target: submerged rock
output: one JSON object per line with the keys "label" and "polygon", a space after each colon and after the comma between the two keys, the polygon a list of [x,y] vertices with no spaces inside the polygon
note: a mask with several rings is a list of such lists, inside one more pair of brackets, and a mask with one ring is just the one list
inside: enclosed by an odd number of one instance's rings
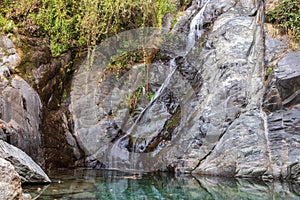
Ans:
{"label": "submerged rock", "polygon": [[11,163],[15,168],[15,169],[21,177],[22,184],[23,183],[50,183],[51,181],[49,178],[41,168],[24,152],[21,150],[9,144],[4,141],[0,140],[0,158],[3,158]]}

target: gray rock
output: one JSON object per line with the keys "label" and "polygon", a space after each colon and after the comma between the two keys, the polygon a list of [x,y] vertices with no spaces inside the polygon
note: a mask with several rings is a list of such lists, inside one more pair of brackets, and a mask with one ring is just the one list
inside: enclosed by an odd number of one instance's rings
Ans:
{"label": "gray rock", "polygon": [[300,103],[300,54],[297,52],[290,52],[284,56],[277,64],[277,65],[274,69],[274,74],[276,81],[276,85],[284,107],[292,107],[290,106],[296,105]]}
{"label": "gray rock", "polygon": [[[295,173],[290,166],[292,166],[299,162],[299,156],[300,134],[300,126],[299,124],[300,104],[292,109],[288,110],[284,109],[273,112],[268,115],[268,144],[270,155],[270,161],[272,169],[273,176],[279,177],[296,179],[297,175],[299,178],[299,173]],[[287,171],[290,170],[290,172]]]}
{"label": "gray rock", "polygon": [[266,37],[265,42],[265,50],[266,52],[265,57],[266,65],[268,66],[270,66],[275,63],[272,62],[278,60],[279,56],[283,54],[287,49],[288,47],[286,43],[277,39],[272,38],[268,37]]}
{"label": "gray rock", "polygon": [[17,200],[22,199],[22,192],[21,183],[21,179],[19,175],[15,170],[15,169],[11,163],[2,158],[0,158],[0,199],[6,200],[19,199]]}
{"label": "gray rock", "polygon": [[264,109],[267,113],[268,143],[270,162],[270,166],[275,177],[285,178],[295,180],[299,179],[298,165],[299,161],[298,154],[299,156],[300,126],[299,122],[300,110],[300,56],[299,52],[287,51],[289,52],[278,51],[278,46],[271,45],[275,43],[279,44],[282,43],[272,38],[273,43],[266,43],[269,50],[266,55],[266,57],[272,57],[273,52],[278,53],[277,57],[273,62],[273,73],[268,77],[266,91],[264,95],[264,103],[263,105]]}
{"label": "gray rock", "polygon": [[[264,39],[263,13],[264,9],[263,1],[215,1],[195,1],[171,32],[174,34],[160,47],[160,54],[148,70],[149,81],[148,90],[156,94],[151,102],[142,95],[133,109],[128,106],[128,97],[141,89],[147,90],[143,80],[145,72],[141,66],[135,66],[116,79],[112,73],[105,71],[105,66],[112,55],[117,54],[115,47],[117,42],[109,41],[99,46],[92,66],[88,65],[89,60],[82,64],[74,76],[72,86],[70,110],[74,121],[74,137],[86,156],[86,163],[89,167],[144,171],[169,170],[177,172],[242,177],[266,177],[298,179],[299,173],[299,137],[300,67],[299,69],[300,57],[297,52],[287,52],[288,44],[271,38]],[[267,67],[272,67],[273,71],[266,80],[265,72]],[[139,35],[132,32],[126,39]]]}
{"label": "gray rock", "polygon": [[10,39],[5,36],[0,36],[0,47],[7,49],[14,49],[14,45]]}
{"label": "gray rock", "polygon": [[203,162],[201,162],[199,166],[193,173],[227,176],[248,177],[258,177],[263,175],[268,169],[268,159],[267,150],[265,146],[266,142],[264,131],[264,122],[260,116],[256,116],[252,114],[243,114],[230,125],[227,131],[224,135],[218,142],[214,149]]}
{"label": "gray rock", "polygon": [[300,103],[300,54],[297,52],[292,52],[292,51],[288,53],[280,55],[281,59],[277,59],[274,66],[273,71],[268,80],[268,84],[264,98],[264,109],[271,112],[275,111],[279,109],[288,108],[292,107]]}
{"label": "gray rock", "polygon": [[286,178],[293,180],[297,180],[299,183],[300,179],[300,164],[299,162],[295,162],[297,163],[294,163],[288,167],[288,177]]}
{"label": "gray rock", "polygon": [[42,105],[40,99],[38,95],[21,77],[17,76],[13,76],[11,81],[11,85],[6,87],[2,92],[2,97],[3,103],[1,111],[1,119],[9,125],[9,130],[6,125],[7,138],[6,141],[15,146],[23,150],[42,166],[44,163],[44,153],[42,147],[41,129],[42,117]]}
{"label": "gray rock", "polygon": [[4,141],[0,140],[0,157],[3,158],[11,163],[15,168],[15,169],[21,177],[22,184],[23,183],[49,183],[51,182],[49,178],[41,168],[24,152],[21,150],[9,144]]}
{"label": "gray rock", "polygon": [[1,125],[0,138],[16,146],[24,151],[32,157],[37,162],[42,166],[44,165],[44,153],[42,147],[41,131],[42,119],[42,105],[38,95],[30,85],[19,76],[13,74],[15,67],[19,64],[20,58],[11,40],[4,36],[0,36],[0,73],[1,81],[0,86],[1,90],[0,99],[0,121]]}
{"label": "gray rock", "polygon": [[[1,77],[3,74],[2,72],[4,68],[5,68],[11,71],[14,70],[17,65],[20,61],[20,57],[16,52],[16,50],[11,40],[8,38],[4,36],[0,36],[0,73]],[[9,72],[8,72],[9,74],[11,73]]]}
{"label": "gray rock", "polygon": [[[265,133],[264,129],[265,119],[261,109],[260,97],[263,93],[263,45],[262,26],[255,24],[260,15],[250,16],[253,11],[262,12],[260,5],[251,1],[236,3],[229,1],[220,2],[210,1],[200,6],[204,9],[199,9],[194,5],[187,12],[187,16],[180,21],[180,29],[177,25],[173,31],[182,30],[188,39],[181,42],[178,46],[188,46],[180,51],[162,47],[166,55],[176,57],[168,61],[162,60],[153,63],[149,71],[150,90],[157,93],[159,86],[168,84],[154,101],[139,104],[143,111],[138,111],[143,114],[136,119],[133,112],[121,103],[126,101],[126,96],[143,84],[143,71],[132,69],[119,80],[112,82],[108,75],[99,82],[101,75],[96,75],[103,65],[96,62],[87,73],[83,64],[73,79],[72,102],[70,108],[73,115],[76,139],[88,157],[88,162],[102,163],[97,166],[127,170],[172,170],[182,172],[191,172],[196,168],[198,173],[205,168],[205,163],[212,163],[212,156],[216,155],[218,163],[210,173],[216,175],[259,176],[263,174],[268,168],[261,163],[268,161],[264,144]],[[197,17],[201,11],[203,15],[202,24],[195,24],[199,27],[211,24],[211,29],[198,43],[190,40],[189,36],[195,27],[189,27],[190,18]],[[234,163],[227,168],[218,162],[223,160],[225,156],[229,163]],[[239,148],[224,146],[228,143],[240,144]],[[174,63],[177,67],[175,71],[169,78],[171,68]],[[254,165],[250,168],[244,163],[251,161]],[[224,148],[232,152],[222,155],[217,152],[227,152]],[[241,156],[239,163],[235,164],[237,156]],[[99,51],[99,56],[94,60],[103,60]],[[196,44],[195,48],[189,49],[192,44]],[[251,149],[249,145],[259,145]],[[222,13],[217,11],[226,8]],[[238,134],[239,129],[243,131]]]}

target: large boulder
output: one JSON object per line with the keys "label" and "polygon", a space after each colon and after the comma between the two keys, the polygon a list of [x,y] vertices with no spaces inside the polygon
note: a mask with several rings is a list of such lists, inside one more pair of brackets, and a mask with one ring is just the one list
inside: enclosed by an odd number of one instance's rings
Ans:
{"label": "large boulder", "polygon": [[21,179],[19,175],[15,170],[15,169],[11,163],[2,158],[0,158],[0,199],[6,200],[19,199],[17,200],[22,199],[22,192],[21,183]]}
{"label": "large boulder", "polygon": [[50,183],[51,181],[49,178],[41,168],[29,157],[26,153],[12,145],[11,145],[6,142],[2,140],[0,140],[0,157],[3,158],[11,163],[15,168],[15,169],[21,177],[22,184],[23,183]]}
{"label": "large boulder", "polygon": [[8,37],[0,36],[0,75],[1,79],[0,84],[0,138],[16,146],[24,151],[34,159],[39,165],[44,166],[44,152],[42,146],[41,130],[42,120],[42,103],[37,93],[24,79],[19,76],[14,74],[16,71],[16,66],[21,62],[20,57],[15,48],[11,40]]}
{"label": "large boulder", "polygon": [[33,158],[37,162],[41,165],[44,165],[44,155],[42,147],[41,129],[42,111],[42,105],[38,95],[21,77],[17,76],[13,76],[10,85],[6,86],[1,95],[2,103],[1,117],[4,122],[2,128],[7,134],[6,141],[15,146],[16,146],[24,151]]}

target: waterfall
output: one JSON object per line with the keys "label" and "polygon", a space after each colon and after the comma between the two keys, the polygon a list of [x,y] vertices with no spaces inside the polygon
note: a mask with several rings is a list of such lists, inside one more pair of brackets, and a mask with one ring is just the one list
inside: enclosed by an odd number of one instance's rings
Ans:
{"label": "waterfall", "polygon": [[195,43],[195,41],[199,39],[205,31],[205,29],[203,29],[203,24],[204,12],[206,8],[206,7],[210,0],[208,0],[203,4],[201,0],[200,4],[198,1],[198,7],[201,7],[200,11],[197,13],[195,17],[191,20],[188,36],[186,48],[186,52],[188,52],[194,47]]}
{"label": "waterfall", "polygon": [[[169,63],[169,68],[167,77],[157,91],[156,91],[154,96],[147,106],[143,109],[125,135],[116,140],[111,147],[107,156],[108,168],[114,170],[122,168],[128,171],[138,172],[139,171],[145,171],[143,164],[143,159],[139,159],[142,155],[144,158],[151,155],[144,155],[146,153],[138,153],[137,148],[137,142],[140,136],[137,130],[138,124],[142,118],[144,114],[157,100],[168,86],[172,77],[175,72],[177,68],[176,62],[176,58],[172,58]],[[132,145],[132,153],[120,147],[123,140],[130,136],[133,140]]]}
{"label": "waterfall", "polygon": [[[288,62],[290,57],[278,62],[275,69],[282,70],[278,75],[277,70],[265,82],[264,71],[265,63],[277,63],[277,58],[287,47],[277,48],[282,42],[267,41],[275,48],[276,54],[269,55],[273,47],[265,47],[263,29],[263,4],[253,0],[239,2],[230,0],[194,0],[192,5],[179,17],[170,34],[144,30],[127,32],[126,37],[116,38],[110,43],[106,42],[99,46],[94,66],[88,72],[82,67],[75,73],[72,85],[70,110],[74,121],[74,136],[87,158],[86,165],[95,168],[105,168],[129,171],[148,171],[167,170],[175,172],[189,172],[213,175],[256,177],[266,174],[287,176],[286,168],[292,164],[288,159],[299,162],[297,149],[293,149],[295,135],[288,132],[281,136],[289,124],[297,125],[298,109],[293,105],[284,105],[285,101],[289,101],[298,89],[292,85],[295,91],[289,91],[281,87],[291,84],[287,80],[296,80],[298,61]],[[121,78],[115,81],[115,71],[102,71],[106,66],[102,58],[107,58],[109,63],[112,56],[118,56],[118,49],[125,46],[121,52],[127,52],[127,44],[136,43],[128,49],[139,53],[141,49],[152,48],[150,61],[156,56],[146,77],[144,67],[139,64],[139,68],[127,68],[119,74]],[[265,164],[272,162],[274,153],[283,155],[279,161],[285,165]],[[149,93],[143,92],[141,88],[149,78]],[[265,115],[261,107],[263,100],[264,109],[275,114]],[[288,69],[295,70],[294,74],[288,74],[289,70],[284,71],[286,64]],[[283,149],[277,149],[276,142],[285,145]],[[278,78],[283,85],[279,86],[272,78]],[[156,40],[158,45],[147,45]],[[282,92],[289,97],[281,98]],[[268,135],[268,125],[272,134]],[[149,38],[143,37],[146,31]],[[208,24],[209,30],[203,30]],[[271,167],[277,168],[271,173]],[[83,93],[88,87],[88,94]],[[148,100],[149,96],[153,96],[152,100]]]}
{"label": "waterfall", "polygon": [[[151,160],[151,153],[147,153],[139,152],[138,147],[138,140],[143,138],[141,137],[148,137],[141,134],[139,130],[140,122],[148,109],[151,108],[163,93],[168,86],[173,75],[177,69],[176,57],[169,60],[169,67],[168,74],[164,81],[156,92],[154,96],[148,104],[139,114],[134,122],[130,127],[126,133],[115,141],[107,153],[105,162],[108,162],[108,166],[107,168],[116,170],[119,169],[136,172],[151,170],[146,167],[150,164],[148,163],[144,164],[143,162],[146,161],[147,162]],[[194,47],[196,40],[200,38],[205,31],[203,27],[204,12],[210,0],[205,1],[197,1],[197,8],[201,8],[200,9],[190,22],[186,45],[186,54]],[[123,146],[127,144],[132,146],[131,152]],[[132,140],[130,145],[129,140]]]}

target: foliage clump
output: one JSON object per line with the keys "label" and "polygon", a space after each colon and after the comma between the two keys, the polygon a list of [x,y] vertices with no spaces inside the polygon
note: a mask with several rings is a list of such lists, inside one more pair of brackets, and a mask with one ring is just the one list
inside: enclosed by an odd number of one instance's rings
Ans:
{"label": "foliage clump", "polygon": [[80,0],[76,1],[70,0],[1,0],[4,2],[0,4],[0,33],[12,32],[16,26],[21,33],[48,39],[52,52],[52,56],[57,56],[71,48],[76,48],[80,49],[93,47],[95,44],[112,35],[122,31],[145,26],[158,27],[162,25],[162,19],[165,14],[174,11],[174,7],[170,0]]}
{"label": "foliage clump", "polygon": [[300,39],[300,0],[280,0],[274,9],[268,12],[267,13],[267,22],[269,22],[280,26],[285,32],[286,33],[292,36],[295,40],[299,41]]}

